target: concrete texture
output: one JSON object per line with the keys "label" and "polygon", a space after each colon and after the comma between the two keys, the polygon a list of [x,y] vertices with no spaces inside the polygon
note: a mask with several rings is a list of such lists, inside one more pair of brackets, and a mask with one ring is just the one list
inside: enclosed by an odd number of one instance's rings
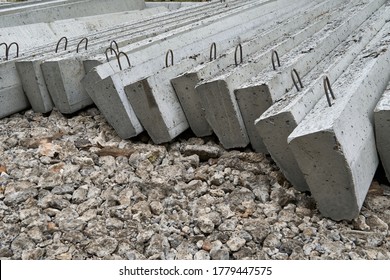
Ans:
{"label": "concrete texture", "polygon": [[39,8],[34,6],[27,10],[12,14],[2,15],[2,19],[0,22],[0,27],[6,27],[19,25],[23,25],[41,22],[50,22],[63,19],[78,17],[116,12],[130,10],[139,10],[145,8],[144,0],[134,0],[130,1],[126,0],[91,0],[87,1],[79,1],[52,6]]}
{"label": "concrete texture", "polygon": [[390,128],[389,124],[390,120],[390,85],[389,83],[386,89],[378,103],[374,111],[375,128],[376,144],[379,155],[388,180],[390,179]]}
{"label": "concrete texture", "polygon": [[[138,81],[138,80],[151,75],[164,68],[165,60],[165,52],[161,54],[161,50],[167,50],[172,48],[174,51],[175,61],[180,61],[195,54],[199,51],[204,49],[208,49],[211,43],[215,41],[218,42],[232,36],[238,32],[244,32],[251,29],[255,23],[259,24],[258,13],[264,9],[263,2],[255,2],[229,12],[225,12],[222,17],[206,19],[202,26],[195,25],[175,30],[169,38],[156,36],[154,43],[140,49],[136,48],[138,44],[134,44],[133,48],[136,52],[130,58],[134,67],[128,68],[123,71],[119,71],[116,61],[100,65],[91,71],[86,77],[85,83],[86,89],[96,104],[100,108],[106,106],[106,102],[98,104],[92,96],[105,95],[105,88],[99,85],[100,80],[107,80],[111,75],[113,83],[110,88],[117,88],[118,94],[122,94],[124,85],[128,85]],[[114,111],[110,115],[104,115],[111,125],[111,117],[117,118],[117,111]],[[116,107],[123,106],[122,96],[119,103],[115,105]],[[127,137],[135,136],[134,131],[130,130]],[[121,119],[130,118],[126,115],[123,115]],[[115,129],[121,130],[123,126],[115,127]],[[123,57],[122,64],[127,63]],[[237,26],[237,22],[242,23]],[[125,113],[125,110],[120,111]],[[107,110],[101,110],[107,112]]]}
{"label": "concrete texture", "polygon": [[[239,35],[239,41],[232,46],[227,45],[227,43],[216,45],[217,51],[217,59],[212,61],[203,63],[171,80],[192,130],[198,137],[206,136],[211,134],[212,130],[205,117],[205,111],[201,101],[200,95],[196,94],[195,86],[203,80],[205,80],[219,72],[221,70],[231,65],[234,60],[236,46],[240,41],[244,50],[243,54],[244,58],[252,56],[258,50],[281,37],[286,33],[302,27],[306,20],[313,19],[340,1],[327,1],[316,6],[312,9],[307,6],[301,8],[286,5],[276,18],[272,12],[262,17],[267,21],[258,29],[252,31],[254,32],[246,32]],[[305,20],[301,15],[306,10],[308,16]],[[310,3],[314,5],[315,1]]]}
{"label": "concrete texture", "polygon": [[[235,93],[238,103],[243,114],[242,116],[245,121],[247,131],[251,138],[251,143],[256,142],[264,144],[262,138],[255,126],[255,120],[277,100],[293,87],[292,72],[296,70],[301,77],[305,75],[333,50],[342,41],[377,9],[381,6],[381,1],[372,1],[363,5],[348,6],[343,10],[338,10],[334,11],[332,20],[321,31],[317,32],[314,36],[310,37],[284,56],[285,50],[279,46],[275,47],[279,54],[281,63],[281,67],[276,67],[276,72],[270,63],[257,77],[253,78],[236,88]],[[302,181],[298,184],[292,183],[295,185],[301,185]],[[251,71],[254,72],[253,66]]]}
{"label": "concrete texture", "polygon": [[335,220],[351,220],[357,217],[359,213],[373,178],[379,162],[375,145],[373,111],[387,85],[390,78],[390,51],[387,47],[390,40],[390,36],[388,32],[390,25],[387,23],[352,64],[332,86],[336,99],[332,101],[330,108],[324,95],[289,137],[288,141],[309,186],[310,190],[316,201],[319,209],[322,214]]}
{"label": "concrete texture", "polygon": [[[62,84],[71,84],[69,87],[65,86],[61,88],[65,90],[70,87],[74,89],[77,84],[79,86],[78,91],[81,95],[85,92],[79,81],[84,77],[84,65],[81,59],[75,61],[76,54],[72,51],[59,54],[55,54],[50,51],[51,54],[24,58],[16,62],[18,71],[24,75],[23,81],[29,82],[22,85],[28,97],[32,102],[33,109],[39,112],[49,112],[53,107],[53,103],[50,107],[51,101],[51,97],[48,95],[49,91],[46,87],[44,76],[40,66],[45,59],[49,63],[63,63],[58,61],[64,60],[65,68],[69,69],[70,75],[66,76],[63,72],[56,75],[49,73],[48,77],[52,76],[57,77],[64,75],[67,79],[63,78]],[[97,53],[103,53],[114,37],[120,47],[146,38],[153,37],[158,30],[156,28],[163,24],[162,31],[171,30],[181,25],[185,25],[188,21],[178,22],[181,17],[187,18],[189,13],[192,17],[195,12],[191,9],[187,9],[179,13],[160,14],[147,20],[139,22],[131,22],[117,27],[113,27],[107,30],[101,30],[88,36],[89,40],[87,56],[89,58]],[[57,106],[62,112],[62,106],[65,106],[64,112],[70,113],[72,107],[68,104],[59,103]],[[68,93],[54,89],[52,92],[61,96],[66,94],[75,95],[72,92]],[[69,38],[69,44],[77,44],[82,38]],[[52,70],[61,69],[60,65],[50,67]],[[84,94],[85,95],[79,98],[86,101],[89,97]],[[54,85],[57,81],[50,81],[48,85]],[[204,7],[196,13],[204,13]],[[85,55],[83,51],[79,53],[78,57]],[[75,106],[74,110],[82,109],[78,106]],[[56,101],[63,97],[54,97]],[[143,10],[136,18],[143,15]],[[156,9],[156,12],[160,12],[162,8]],[[57,57],[54,60],[50,57]],[[209,5],[210,9],[214,6]],[[74,68],[70,69],[71,64]],[[91,104],[84,103],[86,106]],[[72,75],[78,73],[80,75]]]}
{"label": "concrete texture", "polygon": [[[88,60],[88,61],[95,60],[101,63],[105,63],[106,57],[97,54],[103,53],[109,44],[108,43],[106,37],[103,37],[104,45],[98,43],[94,41],[98,48],[90,46],[87,55],[80,54],[78,60],[74,59],[75,54],[57,57],[40,61],[43,59],[35,59],[34,64],[58,64],[47,69],[54,72],[56,69],[65,68],[69,71],[63,71],[56,74],[49,72],[47,76],[43,70],[43,74],[46,80],[53,78],[61,78],[64,85],[71,84],[68,86],[61,87],[62,91],[56,87],[52,90],[48,88],[49,93],[64,96],[69,96],[69,99],[77,98],[86,101],[89,99],[82,86],[81,81],[84,76],[84,68],[83,61]],[[209,17],[221,13],[212,8],[216,5],[208,5],[200,9],[188,9],[174,16],[171,12],[162,22],[160,19],[154,20],[145,26],[143,22],[139,24],[134,24],[132,28],[127,27],[131,33],[117,33],[115,36],[119,46],[124,46],[124,45],[142,41],[144,43],[136,47],[147,46],[152,42],[146,38],[154,37],[156,33],[162,33],[175,30],[181,26],[187,25]],[[70,104],[58,103],[54,102],[60,98],[52,96],[55,106],[62,112],[70,113],[81,109],[79,104],[86,106],[93,104],[92,99],[87,102],[79,103],[74,107]],[[48,87],[55,85],[56,81],[46,81]],[[39,96],[39,93],[27,93],[28,96],[32,95]],[[150,53],[141,57],[148,60]],[[35,76],[39,77],[43,75],[35,72]],[[41,92],[41,96],[45,98],[45,92]],[[72,91],[66,92],[67,88],[72,88]],[[126,51],[126,46],[120,50]],[[113,38],[111,33],[108,38]],[[104,34],[99,34],[101,38]],[[60,66],[63,62],[65,66]],[[79,97],[74,96],[78,93]],[[36,66],[35,69],[40,70]],[[76,73],[79,75],[74,75]]]}
{"label": "concrete texture", "polygon": [[229,148],[246,147],[249,143],[249,139],[234,92],[241,84],[249,78],[254,76],[263,69],[270,65],[270,60],[272,47],[277,45],[279,50],[286,52],[317,32],[326,25],[329,15],[325,14],[316,19],[318,21],[313,21],[304,29],[296,33],[287,34],[283,37],[262,49],[248,62],[238,66],[233,65],[219,73],[214,77],[199,84],[196,89],[201,98],[206,110],[206,118],[224,147]]}
{"label": "concrete texture", "polygon": [[69,19],[56,21],[48,23],[38,23],[12,27],[0,28],[0,42],[18,42],[22,55],[30,51],[47,46],[50,42],[55,47],[56,44],[60,37],[67,36],[70,40],[73,38],[80,37],[91,36],[95,32],[99,31],[102,35],[106,34],[108,30],[111,30],[111,34],[115,34],[113,29],[116,29],[116,32],[126,24],[136,21],[140,21],[145,20],[154,15],[169,11],[163,7],[158,7],[158,8],[112,13],[108,14],[84,17],[80,17]]}
{"label": "concrete texture", "polygon": [[303,175],[287,142],[287,138],[290,134],[324,94],[324,75],[326,75],[332,83],[341,75],[379,30],[384,26],[386,18],[385,14],[390,12],[389,7],[377,11],[374,15],[355,31],[342,43],[338,46],[307,74],[302,80],[305,87],[302,91],[298,92],[295,88],[291,90],[261,115],[255,124],[261,135],[269,153],[282,171],[287,179],[293,184],[295,188],[301,191],[310,190]]}
{"label": "concrete texture", "polygon": [[194,66],[199,62],[197,58],[184,61],[175,67],[175,65],[164,69],[149,77],[132,84],[125,86],[125,93],[130,103],[141,123],[155,144],[159,144],[172,141],[177,136],[189,128],[188,122],[178,99],[170,83],[170,79],[185,70]]}

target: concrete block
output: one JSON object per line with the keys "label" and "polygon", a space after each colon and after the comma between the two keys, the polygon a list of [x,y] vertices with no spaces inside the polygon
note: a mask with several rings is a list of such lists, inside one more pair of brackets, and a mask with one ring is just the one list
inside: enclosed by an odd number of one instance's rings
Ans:
{"label": "concrete block", "polygon": [[357,29],[343,42],[338,46],[308,73],[302,80],[305,87],[300,93],[294,88],[263,113],[259,119],[255,121],[255,125],[267,148],[272,157],[284,174],[287,179],[293,184],[295,188],[301,191],[307,191],[309,188],[303,175],[287,142],[287,138],[317,102],[324,95],[323,79],[324,75],[328,76],[330,81],[335,81],[346,69],[369,42],[385,24],[385,14],[390,12],[389,7],[385,9],[380,9]]}
{"label": "concrete block", "polygon": [[389,83],[386,89],[378,103],[374,111],[375,128],[376,144],[377,150],[387,177],[389,181],[390,175],[390,143],[389,138],[390,132],[390,128],[389,124],[390,120],[390,85]]}
{"label": "concrete block", "polygon": [[276,43],[274,42],[258,52],[250,62],[242,64],[237,67],[233,65],[227,68],[211,79],[202,82],[195,88],[200,96],[206,112],[206,118],[224,147],[229,148],[244,147],[249,144],[249,140],[244,122],[234,92],[241,84],[249,78],[254,76],[269,64],[271,55],[270,50],[273,46],[277,45],[279,50],[286,52],[294,47],[323,28],[329,19],[327,15],[323,15],[299,32],[286,35],[286,38],[282,38]]}
{"label": "concrete block", "polygon": [[[47,62],[42,64],[41,67],[45,77],[46,84],[54,103],[61,113],[68,114],[75,112],[89,105],[93,104],[92,100],[84,90],[81,93],[80,90],[74,83],[70,83],[62,79],[63,76],[72,76],[79,79],[79,84],[84,76],[85,76],[84,69],[80,71],[72,71],[76,68],[72,65],[80,63],[76,60],[67,60],[66,63]],[[61,74],[58,76],[57,74]],[[66,94],[62,93],[66,92]]]}
{"label": "concrete block", "polygon": [[146,8],[144,0],[134,0],[130,1],[126,0],[91,0],[89,1],[83,1],[67,3],[60,5],[51,6],[51,7],[34,8],[34,6],[30,9],[13,14],[2,15],[2,20],[0,23],[0,27],[6,27],[19,25],[23,25],[41,22],[51,22],[57,20],[91,15],[104,14],[128,10],[138,10]]}
{"label": "concrete block", "polygon": [[[45,76],[46,83],[48,87],[57,85],[55,81],[48,81],[52,78],[61,78],[64,86],[59,88],[57,87],[52,90],[48,88],[48,93],[60,96],[70,96],[65,99],[61,97],[52,96],[55,105],[62,113],[72,113],[81,109],[80,104],[87,106],[92,104],[92,100],[86,102],[89,98],[80,82],[84,75],[84,70],[83,61],[87,60],[92,61],[95,57],[98,62],[103,63],[106,58],[100,55],[96,56],[96,53],[103,53],[109,44],[106,37],[99,42],[104,41],[104,46],[94,40],[95,48],[89,45],[88,55],[79,54],[79,60],[75,60],[75,55],[68,54],[57,57],[44,60],[44,58],[38,59],[36,57],[32,63],[37,64],[34,68],[38,72],[40,68],[37,65],[44,64],[57,64],[57,66],[48,68],[49,72],[47,76],[43,70],[43,73],[31,73],[30,76],[36,76],[36,77]],[[153,37],[158,30],[163,31],[170,31],[176,29],[180,26],[185,26],[188,22],[192,23],[202,18],[206,18],[212,14],[219,12],[212,11],[214,6],[207,6],[211,13],[205,13],[203,8],[191,13],[191,17],[189,20],[187,13],[193,11],[188,11],[182,16],[183,20],[180,21],[181,17],[169,15],[166,24],[160,21],[153,21],[150,27],[149,23],[145,26],[141,23],[137,29],[137,25],[125,29],[131,29],[130,34],[125,32],[116,34],[117,41],[119,46],[137,42],[143,40],[144,46],[150,45],[150,39],[146,40],[146,38]],[[61,99],[64,100],[73,99],[76,98],[83,101],[83,103],[76,103],[76,107],[70,104],[61,103],[57,104],[56,101]],[[31,96],[45,98],[45,92],[40,93],[30,92],[34,88],[26,87],[26,92],[27,96]],[[64,67],[68,71],[57,72],[56,74],[52,72]],[[158,25],[159,29],[150,29]],[[69,87],[73,91],[66,92]],[[112,38],[112,34],[109,34],[109,38]],[[61,67],[62,62],[66,65]],[[33,81],[32,77],[28,81]],[[76,97],[77,92],[80,96]],[[65,75],[70,72],[71,75]],[[75,72],[79,75],[73,75]],[[41,82],[37,79],[37,83]],[[147,59],[147,57],[141,57]],[[68,84],[71,86],[66,86]]]}
{"label": "concrete block", "polygon": [[[82,74],[82,77],[74,76],[68,76],[62,80],[63,85],[70,84],[70,86],[64,86],[50,91],[61,97],[54,97],[53,100],[67,100],[66,95],[71,96],[67,99],[72,99],[78,85],[78,92],[83,96],[77,97],[82,100],[88,100],[89,97],[85,93],[83,88],[80,83],[81,78],[84,77],[84,68],[82,59],[74,60],[75,53],[55,54],[50,50],[51,55],[34,56],[31,58],[24,58],[16,62],[19,73],[25,75],[21,82],[27,82],[23,87],[28,97],[32,102],[33,109],[38,112],[49,112],[53,106],[51,99],[47,94],[49,91],[44,80],[44,74],[41,69],[41,65],[45,60],[49,63],[56,63],[61,64],[60,59],[66,65],[62,68],[68,69],[68,72],[59,72],[55,74],[51,72],[47,76],[47,80],[51,77],[61,77],[66,73],[75,73]],[[117,27],[104,31],[100,31],[95,34],[88,35],[89,40],[88,49],[89,58],[95,53],[103,53],[109,44],[114,35],[120,47],[155,35],[156,30],[154,28],[164,23],[163,31],[170,30],[186,24],[186,21],[178,22],[180,17],[187,18],[189,13],[194,14],[190,8],[184,12],[179,14],[175,13],[163,14],[150,20],[150,21],[127,25],[121,28]],[[62,107],[65,106],[64,113],[70,113],[81,109],[78,103],[72,110],[72,105],[68,104],[60,103],[55,105],[62,111]],[[59,66],[50,68],[50,72],[61,68],[60,64]],[[96,25],[96,21],[97,17],[93,17],[90,22]],[[72,92],[68,93],[61,90],[65,90],[72,87]],[[55,85],[57,81],[51,81],[47,85]],[[203,8],[196,12],[205,13]],[[92,100],[90,103],[84,102],[85,106],[92,104]],[[137,17],[142,16],[143,11],[137,15]],[[77,57],[84,57],[82,53]],[[71,65],[75,68],[70,69]],[[213,5],[208,8],[212,9]],[[56,57],[56,59],[50,58],[51,57]],[[175,23],[170,23],[176,21]],[[69,57],[69,59],[64,58]]]}
{"label": "concrete block", "polygon": [[[92,68],[88,75],[83,78],[82,82],[89,95],[101,112],[106,118],[111,126],[112,126],[121,138],[126,139],[136,136],[144,130],[140,122],[136,116],[133,109],[128,101],[124,91],[124,86],[116,87],[114,83],[122,84],[120,77],[116,76],[112,77],[108,74],[105,79],[101,79],[102,73],[97,73],[96,68]],[[99,79],[100,83],[96,83],[97,79]],[[107,119],[108,115],[110,119]]]}
{"label": "concrete block", "polygon": [[[171,80],[173,86],[184,110],[188,121],[193,132],[199,137],[203,137],[212,134],[212,130],[205,117],[205,111],[201,101],[200,95],[196,94],[195,86],[203,80],[205,80],[219,72],[221,70],[231,65],[234,60],[235,52],[235,48],[238,43],[242,43],[244,59],[251,56],[255,52],[274,41],[283,36],[284,34],[302,27],[307,20],[313,19],[325,11],[340,2],[338,1],[327,1],[317,5],[311,10],[306,6],[299,8],[296,6],[286,6],[276,18],[273,13],[262,15],[266,20],[264,24],[253,32],[247,32],[240,34],[239,40],[232,49],[225,49],[226,44],[217,44],[217,53],[222,53],[218,58],[210,62],[203,63]],[[308,17],[303,18],[301,13],[305,11]],[[263,150],[256,149],[257,151],[264,152]]]}
{"label": "concrete block", "polygon": [[166,68],[151,76],[129,85],[125,85],[125,91],[130,103],[141,123],[152,139],[154,143],[158,144],[162,143],[169,142],[189,128],[186,117],[174,90],[170,82],[171,78],[176,76],[187,69],[195,66],[198,62],[198,57],[195,59],[191,59],[183,61],[179,64]]}
{"label": "concrete block", "polygon": [[[102,64],[91,71],[85,78],[83,84],[95,103],[102,112],[108,112],[109,110],[103,109],[107,102],[97,103],[93,96],[105,95],[105,88],[99,85],[100,81],[112,79],[112,83],[110,88],[114,88],[118,90],[118,94],[122,94],[124,90],[124,85],[129,85],[151,75],[164,68],[165,57],[165,53],[161,54],[161,50],[167,50],[171,48],[174,51],[175,61],[180,61],[185,58],[192,56],[197,52],[204,49],[208,49],[211,43],[225,40],[235,34],[232,30],[240,30],[241,32],[251,29],[253,26],[252,20],[258,19],[258,13],[265,8],[260,3],[245,5],[239,9],[235,9],[231,12],[226,12],[220,17],[215,17],[205,20],[203,26],[193,25],[176,29],[169,38],[160,36],[156,36],[154,43],[140,49],[136,48],[138,44],[134,44],[134,53],[130,57],[133,67],[119,71],[117,63],[113,62]],[[117,124],[111,121],[111,117],[118,118],[118,110],[109,114],[105,114],[107,121],[117,130],[121,129],[122,125],[115,127]],[[121,101],[114,105],[117,108],[124,104],[121,96]],[[128,113],[121,116],[121,119],[129,119]],[[127,61],[122,57],[121,64],[126,65]],[[125,51],[130,54],[130,49]],[[120,111],[124,113],[125,109]],[[132,131],[129,135],[135,131]]]}
{"label": "concrete block", "polygon": [[[381,5],[378,1],[373,1],[362,6],[361,5],[345,6],[344,10],[336,10],[333,14],[333,20],[319,32],[315,35],[310,37],[292,51],[284,56],[285,50],[278,45],[275,49],[279,54],[282,67],[276,67],[276,72],[270,64],[255,78],[253,78],[236,88],[235,92],[246,126],[248,133],[251,137],[251,143],[256,142],[260,143],[264,145],[263,137],[258,131],[255,126],[255,120],[278,99],[280,98],[294,86],[291,76],[294,68],[300,76],[304,76],[324,58],[332,50],[366,19]],[[277,65],[277,60],[275,55],[275,64]],[[272,57],[270,52],[269,58]]]}
{"label": "concrete block", "polygon": [[302,121],[289,137],[288,141],[309,186],[310,190],[316,201],[319,209],[324,216],[336,220],[351,220],[357,217],[359,213],[373,178],[379,162],[375,145],[373,111],[387,85],[390,78],[390,50],[386,47],[390,39],[388,22],[352,64],[332,86],[336,100],[330,99],[330,108],[326,97],[321,98],[317,104]]}

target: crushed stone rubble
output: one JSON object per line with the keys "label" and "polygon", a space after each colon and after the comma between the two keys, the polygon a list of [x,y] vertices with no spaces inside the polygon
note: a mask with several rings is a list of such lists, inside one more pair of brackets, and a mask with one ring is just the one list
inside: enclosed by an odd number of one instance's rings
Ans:
{"label": "crushed stone rubble", "polygon": [[55,110],[48,116],[28,111],[0,120],[0,259],[49,259],[53,260],[82,259],[178,259],[183,260],[274,259],[278,260],[297,259],[390,259],[390,187],[373,182],[359,217],[351,222],[338,222],[322,217],[309,193],[300,193],[289,184],[269,157],[246,149],[225,151],[213,137],[195,138],[188,133],[167,144],[154,146],[146,134],[132,140],[121,140],[94,106],[73,116],[64,116]]}

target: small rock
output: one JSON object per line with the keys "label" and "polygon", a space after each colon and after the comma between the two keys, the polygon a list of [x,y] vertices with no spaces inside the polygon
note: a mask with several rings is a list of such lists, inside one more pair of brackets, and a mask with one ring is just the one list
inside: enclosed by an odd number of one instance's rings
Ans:
{"label": "small rock", "polygon": [[35,189],[26,189],[28,190],[24,190],[11,193],[5,195],[4,202],[5,205],[14,207],[22,203],[31,197],[35,197],[38,195],[38,191]]}
{"label": "small rock", "polygon": [[66,218],[68,219],[64,219],[59,222],[59,227],[61,231],[81,231],[85,228],[86,224],[87,223],[83,220],[79,218],[74,219],[70,218]]}
{"label": "small rock", "polygon": [[206,161],[210,159],[211,158],[218,158],[221,154],[221,150],[219,147],[206,145],[185,145],[181,150],[182,154],[186,156],[190,156],[194,154],[198,155],[200,160],[202,161]]}
{"label": "small rock", "polygon": [[36,248],[34,249],[23,251],[22,256],[22,260],[42,260],[45,254],[45,250],[41,248]]}
{"label": "small rock", "polygon": [[81,186],[78,188],[73,192],[72,201],[74,203],[79,204],[83,202],[87,199],[88,187],[87,185],[83,185],[85,186]]}
{"label": "small rock", "polygon": [[215,225],[214,224],[210,218],[203,216],[198,219],[198,226],[200,230],[204,233],[209,234],[207,233],[212,233],[214,230]]}
{"label": "small rock", "polygon": [[61,195],[68,194],[72,194],[74,190],[74,187],[71,185],[63,185],[61,186],[55,186],[52,190],[51,192],[54,194]]}
{"label": "small rock", "polygon": [[107,219],[106,220],[106,226],[108,230],[119,230],[123,228],[124,223],[118,219],[114,218],[109,218]]}
{"label": "small rock", "polygon": [[164,212],[164,208],[162,204],[158,201],[152,201],[150,204],[150,208],[151,212],[155,215],[159,215],[163,213]]}
{"label": "small rock", "polygon": [[38,201],[38,206],[39,206],[45,209],[48,208],[52,208],[60,210],[67,208],[70,204],[70,202],[62,197],[63,196],[48,194],[50,195],[47,195]]}
{"label": "small rock", "polygon": [[223,184],[225,180],[225,177],[222,172],[218,172],[216,173],[212,176],[210,180],[210,184],[217,186],[219,186]]}
{"label": "small rock", "polygon": [[376,215],[372,215],[366,219],[367,224],[372,230],[376,230],[381,232],[385,232],[388,231],[389,227],[386,223],[377,216]]}
{"label": "small rock", "polygon": [[210,260],[211,258],[209,252],[208,252],[204,250],[201,250],[197,252],[194,256],[194,260]]}
{"label": "small rock", "polygon": [[226,220],[221,224],[219,225],[218,229],[221,231],[234,231],[237,225],[238,220],[237,218],[234,218]]}
{"label": "small rock", "polygon": [[210,256],[212,260],[229,260],[230,258],[229,254],[229,250],[227,248],[223,247],[219,249],[212,249],[210,252]]}
{"label": "small rock", "polygon": [[36,245],[28,236],[27,234],[23,233],[22,233],[18,236],[12,241],[11,248],[15,255],[16,254],[20,254],[20,257],[23,251],[30,250],[34,249]]}
{"label": "small rock", "polygon": [[265,239],[263,243],[264,248],[265,247],[274,248],[279,248],[281,245],[281,238],[282,238],[281,234],[271,233],[265,238]]}
{"label": "small rock", "polygon": [[152,236],[149,245],[145,250],[146,256],[151,257],[155,255],[159,255],[163,254],[164,256],[168,251],[169,253],[170,246],[169,242],[166,236],[157,233]]}
{"label": "small rock", "polygon": [[152,230],[142,230],[144,231],[140,231],[137,236],[137,242],[140,243],[145,243],[151,239],[154,234],[154,231]]}
{"label": "small rock", "polygon": [[116,239],[109,237],[101,237],[95,240],[94,240],[86,247],[86,251],[90,254],[97,255],[95,256],[101,257],[105,257],[110,255],[115,252],[116,249],[118,245],[118,241]]}
{"label": "small rock", "polygon": [[359,230],[366,231],[370,230],[370,226],[368,225],[367,225],[365,216],[361,215],[358,216],[358,217],[353,220],[353,224],[355,229]]}
{"label": "small rock", "polygon": [[240,237],[233,237],[226,243],[229,248],[232,252],[235,252],[239,250],[245,245],[246,241],[246,240]]}

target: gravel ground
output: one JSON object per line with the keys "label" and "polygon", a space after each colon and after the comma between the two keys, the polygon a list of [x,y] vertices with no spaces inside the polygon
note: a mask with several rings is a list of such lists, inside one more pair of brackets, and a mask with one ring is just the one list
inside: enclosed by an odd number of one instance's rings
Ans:
{"label": "gravel ground", "polygon": [[0,259],[9,259],[230,259],[390,259],[390,187],[374,182],[359,217],[351,222],[336,222],[321,216],[310,194],[297,192],[286,180],[269,157],[246,150],[223,150],[214,137],[199,139],[186,135],[167,145],[153,145],[145,134],[131,140],[121,141],[96,108],[90,108],[74,116],[65,117],[54,110],[49,117],[30,111],[0,120]]}

